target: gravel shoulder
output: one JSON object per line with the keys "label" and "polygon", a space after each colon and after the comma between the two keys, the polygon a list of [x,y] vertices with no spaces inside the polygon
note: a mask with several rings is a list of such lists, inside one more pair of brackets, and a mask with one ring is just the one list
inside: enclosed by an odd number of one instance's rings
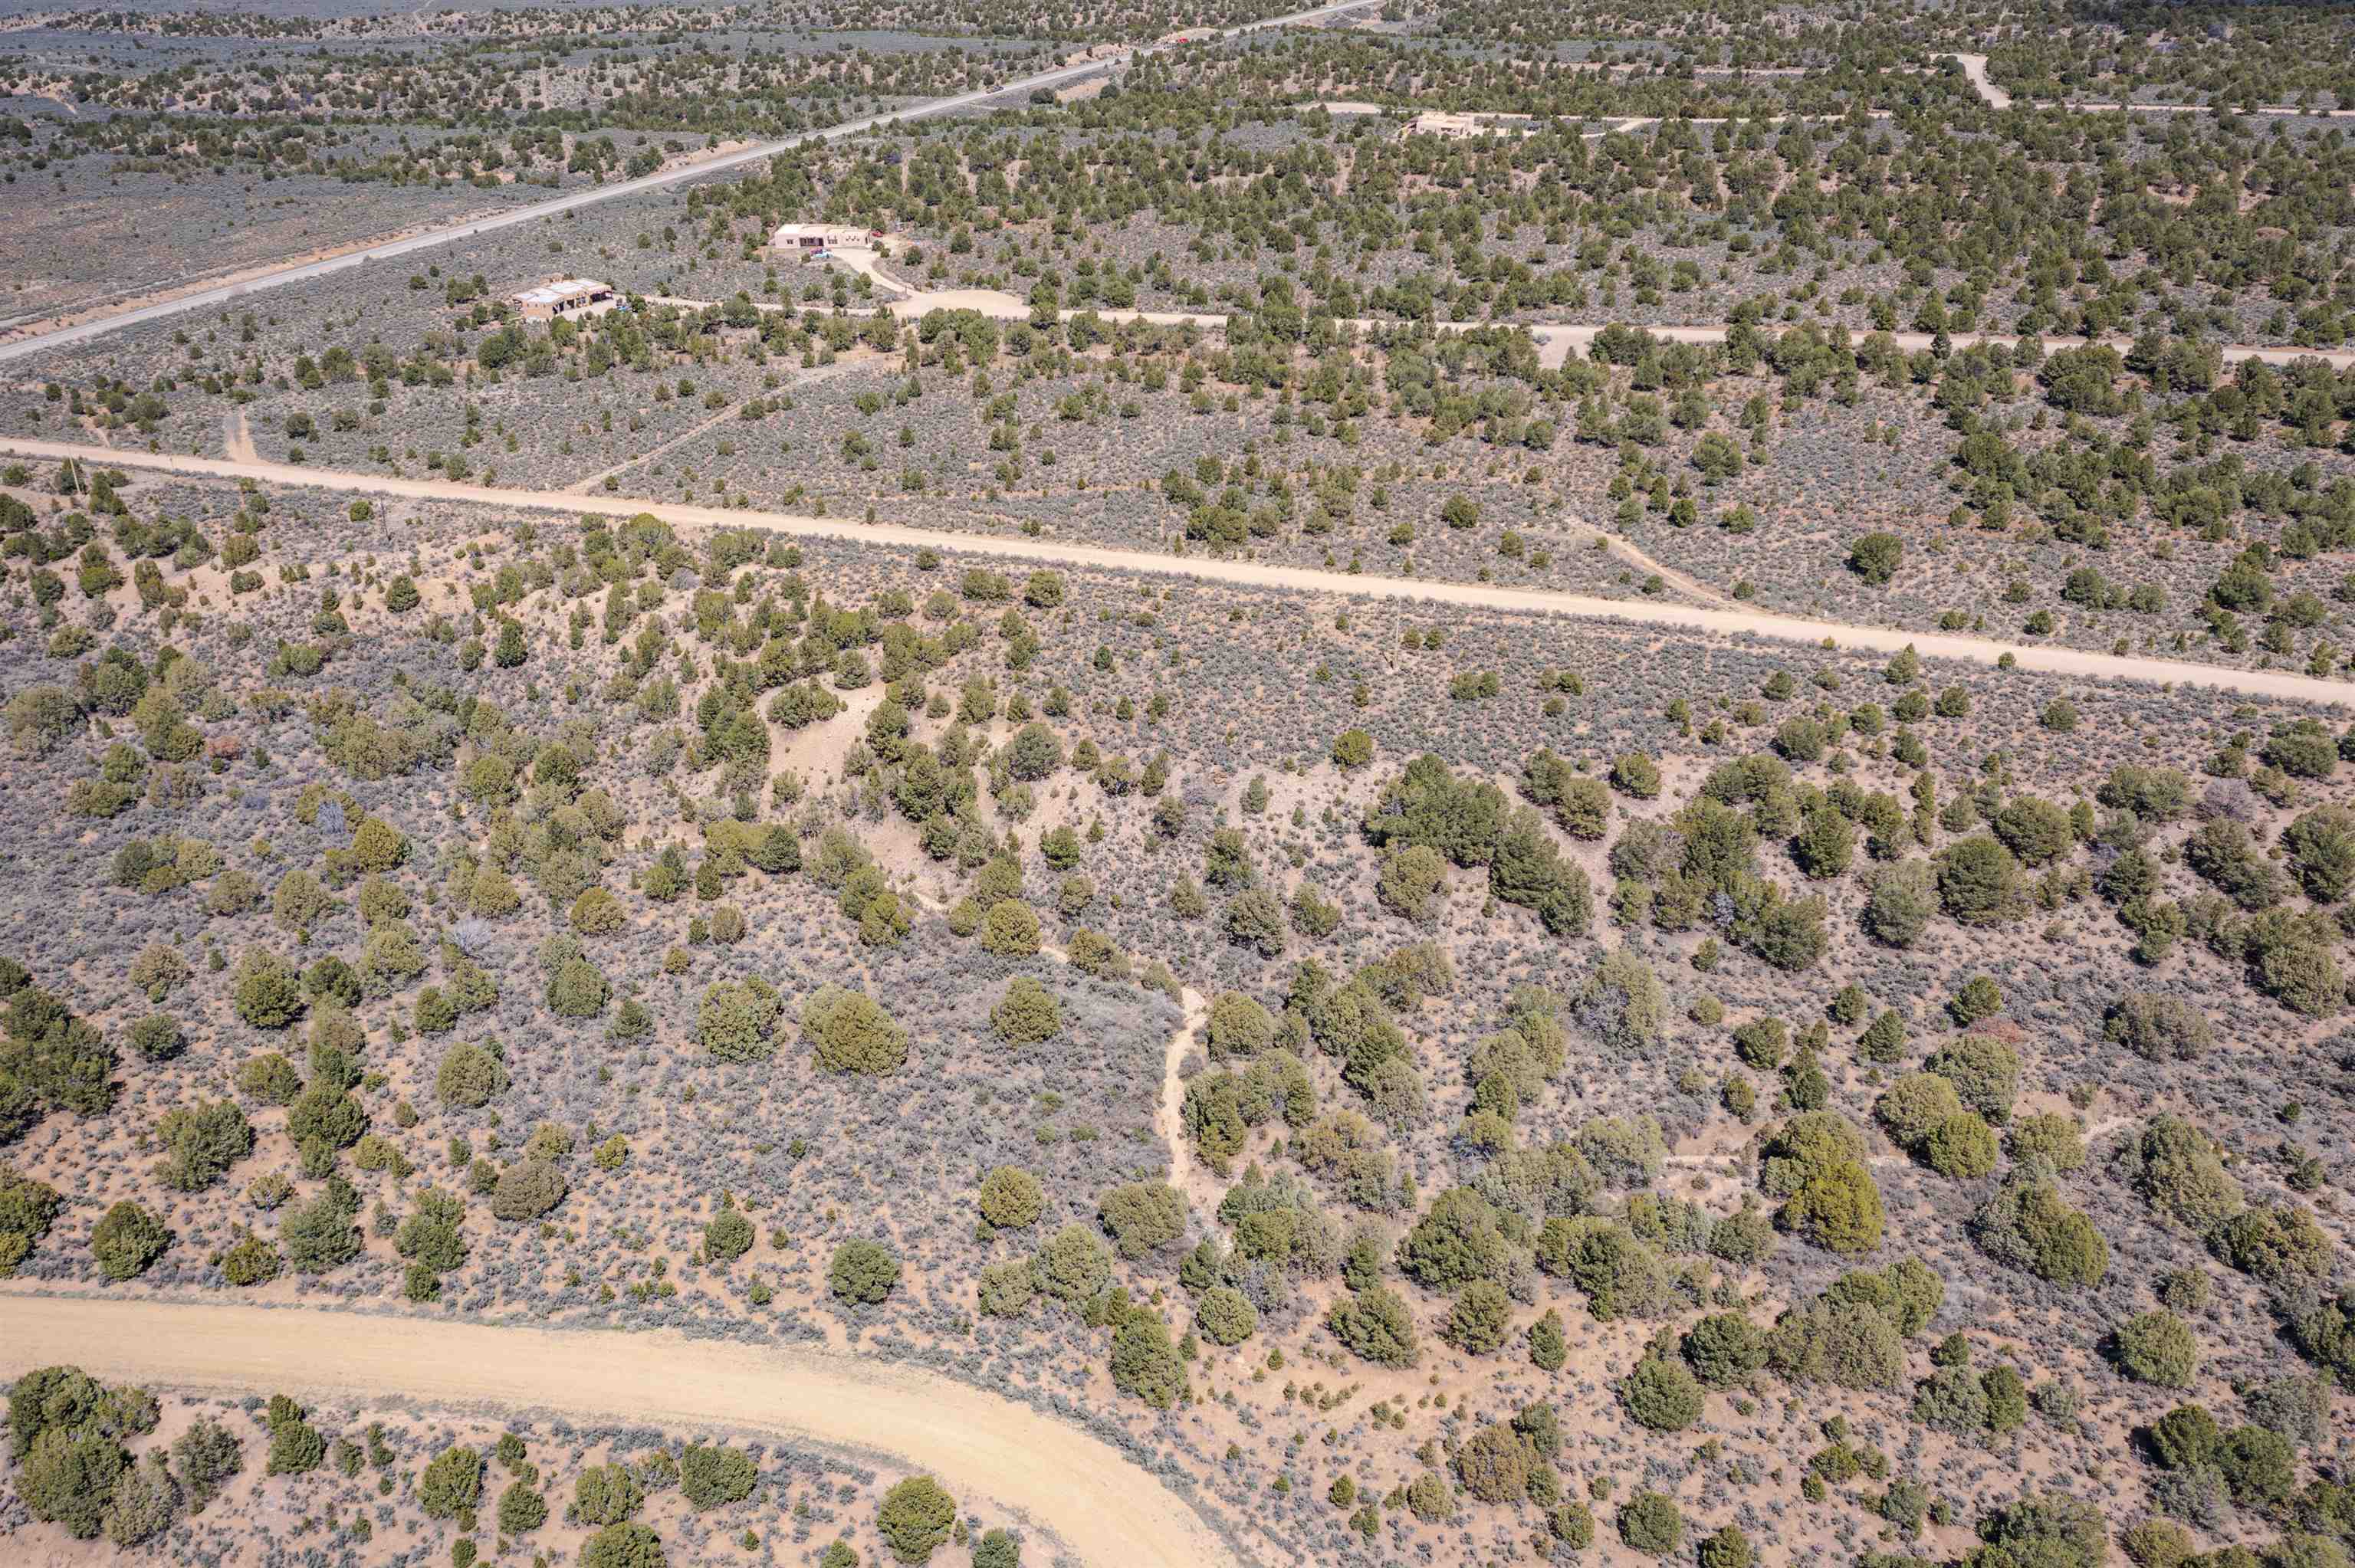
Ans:
{"label": "gravel shoulder", "polygon": [[1145,1477],[1108,1445],[1050,1416],[935,1374],[823,1354],[654,1333],[564,1331],[316,1310],[29,1296],[0,1293],[0,1376],[67,1361],[100,1376],[197,1390],[402,1398],[434,1405],[543,1410],[577,1418],[772,1434],[900,1457],[929,1470],[961,1499],[984,1497],[1054,1531],[1079,1562],[1149,1568],[1206,1568],[1241,1561],[1181,1499]]}

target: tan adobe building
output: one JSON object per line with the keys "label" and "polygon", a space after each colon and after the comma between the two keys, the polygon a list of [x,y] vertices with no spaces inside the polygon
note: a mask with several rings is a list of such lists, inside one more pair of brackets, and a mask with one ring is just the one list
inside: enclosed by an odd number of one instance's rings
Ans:
{"label": "tan adobe building", "polygon": [[560,318],[575,319],[603,314],[616,308],[621,302],[613,286],[603,281],[578,278],[556,280],[516,294],[512,300],[526,320],[544,322]]}
{"label": "tan adobe building", "polygon": [[811,223],[786,223],[777,228],[770,242],[773,249],[804,253],[827,249],[872,247],[874,238],[870,230],[853,226]]}

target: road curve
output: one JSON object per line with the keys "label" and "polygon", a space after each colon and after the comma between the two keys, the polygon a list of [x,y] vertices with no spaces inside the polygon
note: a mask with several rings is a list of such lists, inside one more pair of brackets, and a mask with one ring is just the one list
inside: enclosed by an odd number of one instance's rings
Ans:
{"label": "road curve", "polygon": [[1014,1510],[1054,1533],[1089,1568],[1241,1568],[1242,1559],[1182,1499],[1105,1442],[1063,1421],[936,1373],[837,1354],[685,1338],[672,1331],[563,1330],[314,1309],[171,1301],[46,1297],[0,1292],[0,1378],[48,1364],[72,1363],[100,1377],[194,1390],[351,1399],[405,1398],[431,1405],[546,1411],[580,1421],[657,1425],[680,1434],[727,1428],[888,1455],[938,1478],[966,1510]]}
{"label": "road curve", "polygon": [[2012,644],[1988,638],[1836,622],[1771,612],[1609,599],[1547,590],[1347,573],[1199,555],[1183,556],[1072,543],[1043,536],[1002,535],[592,494],[450,483],[269,462],[251,462],[0,437],[0,454],[364,494],[457,502],[516,509],[623,517],[645,513],[672,524],[700,527],[759,528],[785,534],[1013,559],[1046,565],[1148,573],[1259,588],[1613,620],[1667,628],[1895,653],[1909,646],[1923,657],[1993,664],[2008,653],[2019,668],[2084,679],[2196,686],[2293,701],[2337,705],[2355,699],[2355,685],[2278,670],[2241,670],[2155,658],[2111,655],[2056,646]]}
{"label": "road curve", "polygon": [[[1118,54],[1056,68],[1008,82],[844,122],[798,137],[762,143],[713,159],[573,193],[492,216],[425,231],[368,248],[282,269],[0,344],[0,364],[13,361],[143,323],[226,303],[259,291],[328,275],[373,261],[392,260],[487,233],[757,163],[809,143],[842,140],[888,124],[943,115],[1000,97],[1050,88],[1165,51],[1174,45],[1142,44]],[[1331,4],[1231,28],[1189,30],[1189,38],[1226,37],[1317,21],[1373,4],[1375,0],[1335,0]]]}
{"label": "road curve", "polygon": [[[2029,107],[2041,111],[2055,110],[2083,113],[2137,112],[2165,114],[2252,114],[2263,116],[2326,119],[2355,118],[2355,108],[2313,109],[2289,103],[2243,107],[2211,104],[2185,104],[2118,100],[2104,100],[2030,101]],[[1945,58],[1955,59],[1971,87],[1990,108],[1999,111],[2010,109],[2016,101],[2011,93],[1992,80],[1988,73],[1988,56],[1977,53],[1953,53]]]}

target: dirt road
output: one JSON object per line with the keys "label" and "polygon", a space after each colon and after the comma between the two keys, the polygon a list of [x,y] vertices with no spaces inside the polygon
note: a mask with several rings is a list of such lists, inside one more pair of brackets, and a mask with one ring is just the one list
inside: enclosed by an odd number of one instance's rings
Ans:
{"label": "dirt road", "polygon": [[1090,1568],[1240,1568],[1242,1560],[1180,1499],[1107,1444],[1056,1418],[933,1373],[821,1353],[687,1339],[672,1332],[556,1330],[303,1308],[43,1297],[0,1292],[0,1378],[65,1361],[100,1376],[195,1390],[365,1399],[406,1397],[431,1405],[546,1411],[589,1422],[655,1425],[677,1433],[725,1429],[805,1440],[895,1457],[933,1475],[968,1509],[1018,1513],[1055,1534]]}
{"label": "dirt road", "polygon": [[463,502],[506,508],[625,517],[645,512],[677,525],[761,528],[783,533],[1029,561],[1046,565],[1137,572],[1305,592],[1604,620],[1724,635],[1754,635],[1781,641],[1893,653],[1910,646],[1922,657],[1991,664],[2009,652],[2019,668],[2080,678],[2197,686],[2335,706],[2355,699],[2355,685],[2278,670],[2240,670],[2147,657],[2117,656],[2052,646],[2015,646],[1989,639],[1826,621],[1752,610],[1607,599],[1536,589],[1379,577],[1193,555],[1183,556],[1014,535],[995,535],[602,495],[503,489],[267,462],[246,462],[0,437],[0,454],[48,461],[81,461],[116,467],[320,489],[338,493]]}
{"label": "dirt road", "polygon": [[[2033,101],[2030,106],[2038,110],[2063,110],[2073,112],[2096,113],[2122,111],[2163,114],[2220,114],[2228,112],[2265,116],[2328,119],[2355,118],[2355,109],[2309,109],[2292,104],[2261,105],[2229,109],[2208,104],[2186,104],[2112,100],[2108,101]],[[1999,111],[2011,108],[2016,100],[2009,91],[1993,81],[1988,73],[1988,58],[1985,54],[1957,53],[1948,57],[1956,60],[1972,88],[1989,107]]]}

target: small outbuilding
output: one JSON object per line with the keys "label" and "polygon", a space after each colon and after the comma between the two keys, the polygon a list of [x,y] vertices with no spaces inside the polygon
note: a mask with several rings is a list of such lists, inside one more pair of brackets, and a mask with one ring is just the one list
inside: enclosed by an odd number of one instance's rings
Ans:
{"label": "small outbuilding", "polygon": [[621,301],[613,286],[603,281],[576,278],[561,278],[513,295],[513,302],[527,321],[545,322],[560,318],[572,319],[601,315],[617,308]]}

